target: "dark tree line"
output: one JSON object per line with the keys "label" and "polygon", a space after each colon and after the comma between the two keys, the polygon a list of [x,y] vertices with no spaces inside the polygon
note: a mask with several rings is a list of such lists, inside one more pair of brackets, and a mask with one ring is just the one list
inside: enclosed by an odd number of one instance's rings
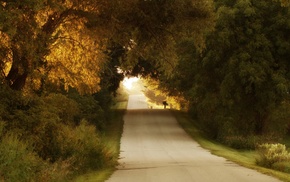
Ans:
{"label": "dark tree line", "polygon": [[173,73],[170,77],[164,75],[159,78],[161,87],[167,90],[169,94],[176,95],[180,94],[188,100],[189,111],[196,120],[198,124],[208,135],[231,145],[238,143],[236,147],[253,147],[259,138],[277,139],[284,136],[289,130],[290,109],[289,104],[290,34],[290,12],[289,6],[281,6],[280,2],[266,1],[237,0],[233,1],[215,0],[216,19],[215,30],[207,34],[206,41],[206,48],[200,52],[194,45],[194,40],[184,39],[177,45],[179,62]]}

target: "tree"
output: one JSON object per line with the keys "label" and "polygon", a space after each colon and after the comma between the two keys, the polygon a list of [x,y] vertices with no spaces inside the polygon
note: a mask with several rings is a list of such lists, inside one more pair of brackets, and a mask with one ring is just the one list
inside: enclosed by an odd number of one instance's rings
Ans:
{"label": "tree", "polygon": [[[34,0],[17,2],[9,1],[1,1],[1,37],[3,41],[1,47],[1,63],[2,76],[10,87],[16,90],[20,90],[24,87],[28,77],[39,85],[47,79],[60,83],[67,86],[76,87],[81,91],[87,90],[92,92],[96,90],[99,80],[95,73],[99,71],[99,63],[103,61],[102,54],[106,48],[107,41],[114,41],[127,48],[127,62],[123,68],[130,69],[140,57],[146,60],[157,60],[161,63],[164,70],[173,70],[175,62],[175,43],[181,36],[194,36],[196,46],[203,47],[203,29],[210,29],[212,20],[211,1],[170,1],[166,0],[154,1],[135,0],[119,1],[115,0],[111,1],[100,0],[96,1],[88,0],[83,1],[71,0],[63,2],[55,1]],[[43,77],[36,82],[36,78],[31,76]],[[96,66],[96,70],[91,69]]]}
{"label": "tree", "polygon": [[118,87],[119,89],[120,82],[124,79],[124,75],[123,71],[119,69],[121,62],[123,62],[125,58],[124,59],[125,50],[122,46],[122,45],[112,42],[108,47],[106,54],[109,56],[108,59],[102,66],[101,72],[99,74],[101,79],[100,83],[100,87],[101,87],[103,91],[107,91],[115,96],[116,96],[117,92]]}
{"label": "tree", "polygon": [[[277,51],[283,46],[283,50],[290,50],[289,43],[289,24],[287,20],[289,17],[289,8],[282,8],[279,4],[265,1],[237,1],[233,6],[224,6],[219,8],[219,12],[220,20],[217,24],[217,31],[209,39],[211,43],[208,54],[203,59],[203,61],[209,60],[208,64],[211,64],[210,60],[218,60],[222,66],[222,79],[218,81],[219,85],[215,90],[219,94],[222,104],[218,107],[226,107],[224,113],[232,113],[229,115],[225,114],[226,118],[230,117],[237,121],[238,130],[243,131],[252,131],[257,134],[263,134],[267,129],[267,124],[272,111],[278,106],[288,97],[289,79],[285,71],[290,67],[284,63],[289,57],[289,53]],[[273,18],[274,12],[280,12],[277,16]],[[284,38],[282,43],[276,41],[281,41],[280,35]],[[218,75],[211,78],[221,78]],[[216,45],[223,45],[217,49]]]}
{"label": "tree", "polygon": [[[80,58],[86,51],[95,57],[95,50],[98,46],[88,49],[88,45],[94,41],[88,37],[79,41],[80,37],[85,35],[86,33],[84,24],[91,18],[97,15],[104,3],[100,1],[96,2],[92,1],[79,1],[75,0],[63,2],[53,1],[46,1],[36,0],[34,1],[23,1],[19,2],[7,1],[2,1],[1,6],[2,15],[1,24],[1,35],[6,40],[2,45],[6,50],[6,54],[3,50],[3,55],[9,55],[7,61],[2,56],[3,61],[11,64],[10,69],[6,67],[2,64],[2,71],[7,83],[12,88],[16,90],[21,90],[25,85],[28,76],[31,76],[35,71],[44,72],[46,73],[56,66],[64,65],[65,67],[73,67],[77,59],[67,59],[73,51],[78,51],[73,55],[79,58],[79,61],[86,63],[90,62],[91,60]],[[70,85],[74,86],[66,76],[67,72],[73,69],[66,71],[62,68],[62,79]],[[81,78],[84,84],[93,80]],[[93,67],[90,64],[82,64],[83,68]],[[56,58],[55,57],[60,51],[63,53]],[[55,64],[57,58],[57,60],[63,64]],[[74,69],[80,71],[77,65]],[[11,21],[11,25],[6,23]],[[70,66],[68,65],[71,60]]]}
{"label": "tree", "polygon": [[[243,0],[231,1],[220,0],[216,2],[217,19],[215,31],[209,33],[206,39],[206,49],[201,53],[191,45],[195,44],[191,39],[186,39],[181,42],[179,50],[179,61],[172,77],[163,76],[161,80],[161,85],[167,89],[173,94],[177,95],[181,93],[190,103],[190,108],[191,112],[199,121],[202,128],[208,132],[212,137],[224,140],[226,136],[240,135],[244,136],[255,135],[259,135],[269,132],[274,132],[279,135],[281,130],[285,130],[287,124],[285,118],[282,124],[277,124],[277,119],[272,118],[275,112],[277,114],[279,108],[287,103],[289,98],[289,60],[290,46],[289,42],[290,28],[288,20],[290,16],[289,11],[289,7],[281,7],[280,2]],[[280,112],[280,115],[286,115],[285,110]],[[279,130],[273,131],[273,128],[280,128]]]}
{"label": "tree", "polygon": [[126,17],[118,21],[121,22],[122,27],[129,24],[129,31],[125,32],[125,35],[121,34],[123,37],[127,37],[125,46],[129,49],[127,53],[128,62],[124,67],[127,69],[132,69],[136,63],[137,64],[143,61],[149,61],[153,65],[157,65],[159,71],[164,71],[168,74],[170,74],[176,65],[177,61],[176,50],[176,43],[181,39],[185,37],[193,37],[196,46],[200,49],[204,48],[203,36],[206,31],[212,28],[213,22],[212,1],[181,0],[177,1],[161,0],[159,1],[134,1],[135,3],[129,7],[136,7],[129,13],[127,13],[119,17]]}

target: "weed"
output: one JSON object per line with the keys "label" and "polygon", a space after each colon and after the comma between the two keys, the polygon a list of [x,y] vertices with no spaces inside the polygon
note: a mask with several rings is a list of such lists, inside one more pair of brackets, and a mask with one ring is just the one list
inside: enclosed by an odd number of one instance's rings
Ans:
{"label": "weed", "polygon": [[273,166],[273,164],[283,162],[289,162],[290,160],[290,153],[286,150],[286,146],[282,144],[278,143],[274,144],[264,143],[266,144],[262,144],[257,147],[257,150],[261,158],[257,159],[257,164],[262,166],[272,168]]}

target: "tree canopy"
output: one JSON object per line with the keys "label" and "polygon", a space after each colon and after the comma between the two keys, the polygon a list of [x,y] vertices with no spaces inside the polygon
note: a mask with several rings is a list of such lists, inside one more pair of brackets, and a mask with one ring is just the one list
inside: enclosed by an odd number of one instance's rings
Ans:
{"label": "tree canopy", "polygon": [[1,78],[13,89],[20,90],[28,83],[27,79],[32,79],[30,86],[39,87],[43,86],[46,81],[54,82],[65,86],[77,88],[81,92],[93,92],[99,89],[98,83],[100,79],[98,74],[102,65],[107,61],[105,52],[108,50],[107,46],[112,42],[118,43],[126,49],[126,62],[122,64],[125,69],[132,67],[139,58],[158,60],[164,67],[174,67],[176,61],[175,50],[175,41],[184,36],[193,36],[197,47],[203,48],[203,34],[206,29],[210,29],[212,20],[212,3],[208,1],[170,1],[166,0],[150,1],[143,0],[111,1],[100,0],[96,1],[86,0],[82,1],[74,0],[61,1],[47,0],[36,0],[32,1],[1,1],[0,19],[1,51]]}

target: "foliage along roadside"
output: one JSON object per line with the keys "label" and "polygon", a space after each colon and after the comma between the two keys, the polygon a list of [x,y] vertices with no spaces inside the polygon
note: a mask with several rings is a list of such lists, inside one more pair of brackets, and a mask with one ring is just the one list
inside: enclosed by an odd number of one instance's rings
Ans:
{"label": "foliage along roadside", "polygon": [[114,165],[105,166],[97,170],[89,171],[83,174],[77,176],[71,181],[78,182],[85,182],[87,181],[102,182],[108,179],[112,174],[115,170],[115,168],[118,163],[119,156],[120,150],[120,140],[123,129],[123,116],[125,112],[126,111],[121,109],[117,109],[112,111],[112,117],[109,122],[107,126],[105,128],[103,133],[101,137],[102,142],[104,145],[112,155],[112,164]]}
{"label": "foliage along roadside", "polygon": [[115,98],[114,99],[114,103],[110,112],[111,116],[106,126],[105,126],[103,131],[101,137],[102,142],[112,155],[112,163],[113,165],[106,166],[98,170],[88,172],[77,176],[72,180],[75,182],[88,182],[86,181],[102,182],[108,179],[112,174],[115,170],[117,168],[115,168],[118,163],[119,156],[120,152],[120,143],[121,137],[123,130],[123,126],[124,122],[123,117],[126,111],[128,99],[128,96],[122,85],[121,85]]}
{"label": "foliage along roadside", "polygon": [[[209,138],[205,137],[204,133],[196,128],[196,121],[193,121],[188,114],[185,113],[180,111],[172,110],[172,112],[176,118],[178,122],[189,135],[195,140],[204,148],[210,150],[212,154],[217,155],[223,157],[240,165],[249,168],[256,170],[264,174],[270,175],[278,178],[283,181],[290,181],[290,174],[281,172],[278,169],[278,165],[273,167],[273,169],[270,169],[259,166],[256,161],[259,157],[258,153],[252,150],[240,150],[234,149],[219,143],[215,141],[210,140]],[[276,169],[274,168],[277,167]]]}
{"label": "foliage along roadside", "polygon": [[14,91],[7,87],[1,85],[0,90],[0,121],[0,179],[4,181],[63,181],[70,180],[72,176],[92,170],[100,169],[105,166],[114,166],[113,155],[105,145],[102,140],[102,132],[108,121],[108,111],[104,110],[93,96],[85,95],[79,95],[74,92],[65,94],[57,93],[51,93],[47,95],[41,96],[31,94],[25,95],[18,91]]}

